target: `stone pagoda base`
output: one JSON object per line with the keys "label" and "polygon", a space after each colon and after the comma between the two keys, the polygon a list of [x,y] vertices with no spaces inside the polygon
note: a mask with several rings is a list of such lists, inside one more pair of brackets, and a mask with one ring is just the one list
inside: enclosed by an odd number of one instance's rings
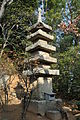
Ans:
{"label": "stone pagoda base", "polygon": [[34,89],[32,97],[32,99],[36,99],[35,98],[39,100],[44,100],[45,99],[44,96],[45,98],[44,93],[52,93],[52,78],[50,77],[38,77],[37,80],[36,80],[32,83],[31,88]]}
{"label": "stone pagoda base", "polygon": [[39,115],[44,116],[46,112],[46,100],[39,100],[41,101],[37,100],[31,100],[28,110],[29,111],[36,114],[41,114]]}
{"label": "stone pagoda base", "polygon": [[49,101],[43,100],[31,100],[28,110],[28,111],[32,112],[36,114],[41,114],[39,115],[43,116],[48,112],[46,111],[52,110],[56,110],[57,106],[57,103],[58,99],[50,101],[48,100]]}

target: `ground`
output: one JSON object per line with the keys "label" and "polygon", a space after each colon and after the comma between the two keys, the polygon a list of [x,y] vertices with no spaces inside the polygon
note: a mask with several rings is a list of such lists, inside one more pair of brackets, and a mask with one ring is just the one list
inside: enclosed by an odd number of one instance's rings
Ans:
{"label": "ground", "polygon": [[48,118],[40,116],[41,115],[37,115],[33,113],[27,112],[27,119],[25,120],[50,120]]}
{"label": "ground", "polygon": [[[14,106],[10,105],[12,106],[4,107],[4,111],[1,106],[0,111],[0,120],[20,120],[22,111],[22,108],[20,106],[22,105],[16,105],[18,106],[12,105]],[[29,112],[27,112],[26,115],[26,120],[50,120],[44,116],[40,116],[40,115]]]}
{"label": "ground", "polygon": [[[20,104],[16,104],[18,105],[12,104],[14,105],[11,105],[0,107],[0,120],[20,120],[22,111],[22,105]],[[77,106],[71,102],[67,103],[64,102],[64,106],[63,104],[64,109],[66,109],[68,111],[72,111],[72,112],[74,115],[76,119],[76,120],[80,120],[80,111],[74,108],[78,107]],[[44,117],[37,114],[31,113],[32,112],[27,112],[26,116],[26,120],[50,120],[48,118],[44,116]],[[74,119],[69,119],[72,120]]]}

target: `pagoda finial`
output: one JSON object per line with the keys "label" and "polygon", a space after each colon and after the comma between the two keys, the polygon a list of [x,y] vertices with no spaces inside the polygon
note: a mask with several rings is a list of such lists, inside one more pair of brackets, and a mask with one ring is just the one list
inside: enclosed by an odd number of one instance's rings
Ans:
{"label": "pagoda finial", "polygon": [[41,8],[38,8],[38,22],[42,22],[41,13]]}

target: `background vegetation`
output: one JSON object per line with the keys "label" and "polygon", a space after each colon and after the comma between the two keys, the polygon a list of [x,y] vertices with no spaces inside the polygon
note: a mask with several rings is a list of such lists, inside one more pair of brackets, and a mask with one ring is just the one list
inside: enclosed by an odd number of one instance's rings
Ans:
{"label": "background vegetation", "polygon": [[[37,19],[37,9],[39,6],[42,7],[42,11],[44,11],[43,18],[44,22],[52,26],[53,28],[53,35],[55,36],[55,40],[53,40],[52,44],[56,46],[57,50],[56,55],[58,59],[58,65],[56,66],[60,71],[60,76],[58,77],[53,78],[53,86],[54,90],[58,93],[59,96],[65,99],[75,99],[79,100],[80,98],[80,0],[57,0],[57,3],[56,0],[44,0],[44,2],[42,5],[42,1],[34,0],[13,0],[10,4],[10,0],[7,0],[6,4],[4,6],[4,11],[1,17],[0,18],[0,66],[5,65],[6,69],[6,71],[10,72],[4,63],[4,61],[9,59],[9,62],[13,63],[13,69],[9,69],[13,71],[14,67],[18,71],[20,71],[23,67],[23,61],[26,56],[25,54],[25,50],[26,44],[29,44],[29,41],[27,41],[26,37],[28,33],[28,27],[35,23]],[[0,5],[1,7],[4,0],[0,0]],[[54,67],[54,65],[51,66]]]}

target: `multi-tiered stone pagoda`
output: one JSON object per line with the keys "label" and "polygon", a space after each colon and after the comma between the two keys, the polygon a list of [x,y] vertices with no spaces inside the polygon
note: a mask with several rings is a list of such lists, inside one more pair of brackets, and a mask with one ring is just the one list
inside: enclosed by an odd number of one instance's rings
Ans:
{"label": "multi-tiered stone pagoda", "polygon": [[46,24],[42,22],[41,15],[41,11],[39,8],[38,20],[36,24],[34,24],[31,28],[30,26],[29,32],[30,30],[30,35],[27,36],[27,39],[31,41],[33,44],[27,47],[26,50],[28,52],[31,54],[31,59],[30,57],[29,62],[33,63],[33,70],[31,74],[29,75],[32,76],[34,74],[35,77],[32,79],[31,84],[32,88],[34,88],[33,97],[34,101],[36,98],[36,103],[37,105],[39,100],[39,102],[44,100],[45,101],[49,101],[54,99],[54,93],[51,91],[53,91],[52,86],[52,76],[57,75],[59,75],[59,70],[55,70],[51,69],[51,64],[53,64],[57,63],[57,59],[50,56],[50,53],[54,52],[55,50],[56,52],[56,47],[55,47],[51,45],[50,46],[50,42],[52,42],[54,38],[50,33],[52,31],[52,27],[47,25]]}

